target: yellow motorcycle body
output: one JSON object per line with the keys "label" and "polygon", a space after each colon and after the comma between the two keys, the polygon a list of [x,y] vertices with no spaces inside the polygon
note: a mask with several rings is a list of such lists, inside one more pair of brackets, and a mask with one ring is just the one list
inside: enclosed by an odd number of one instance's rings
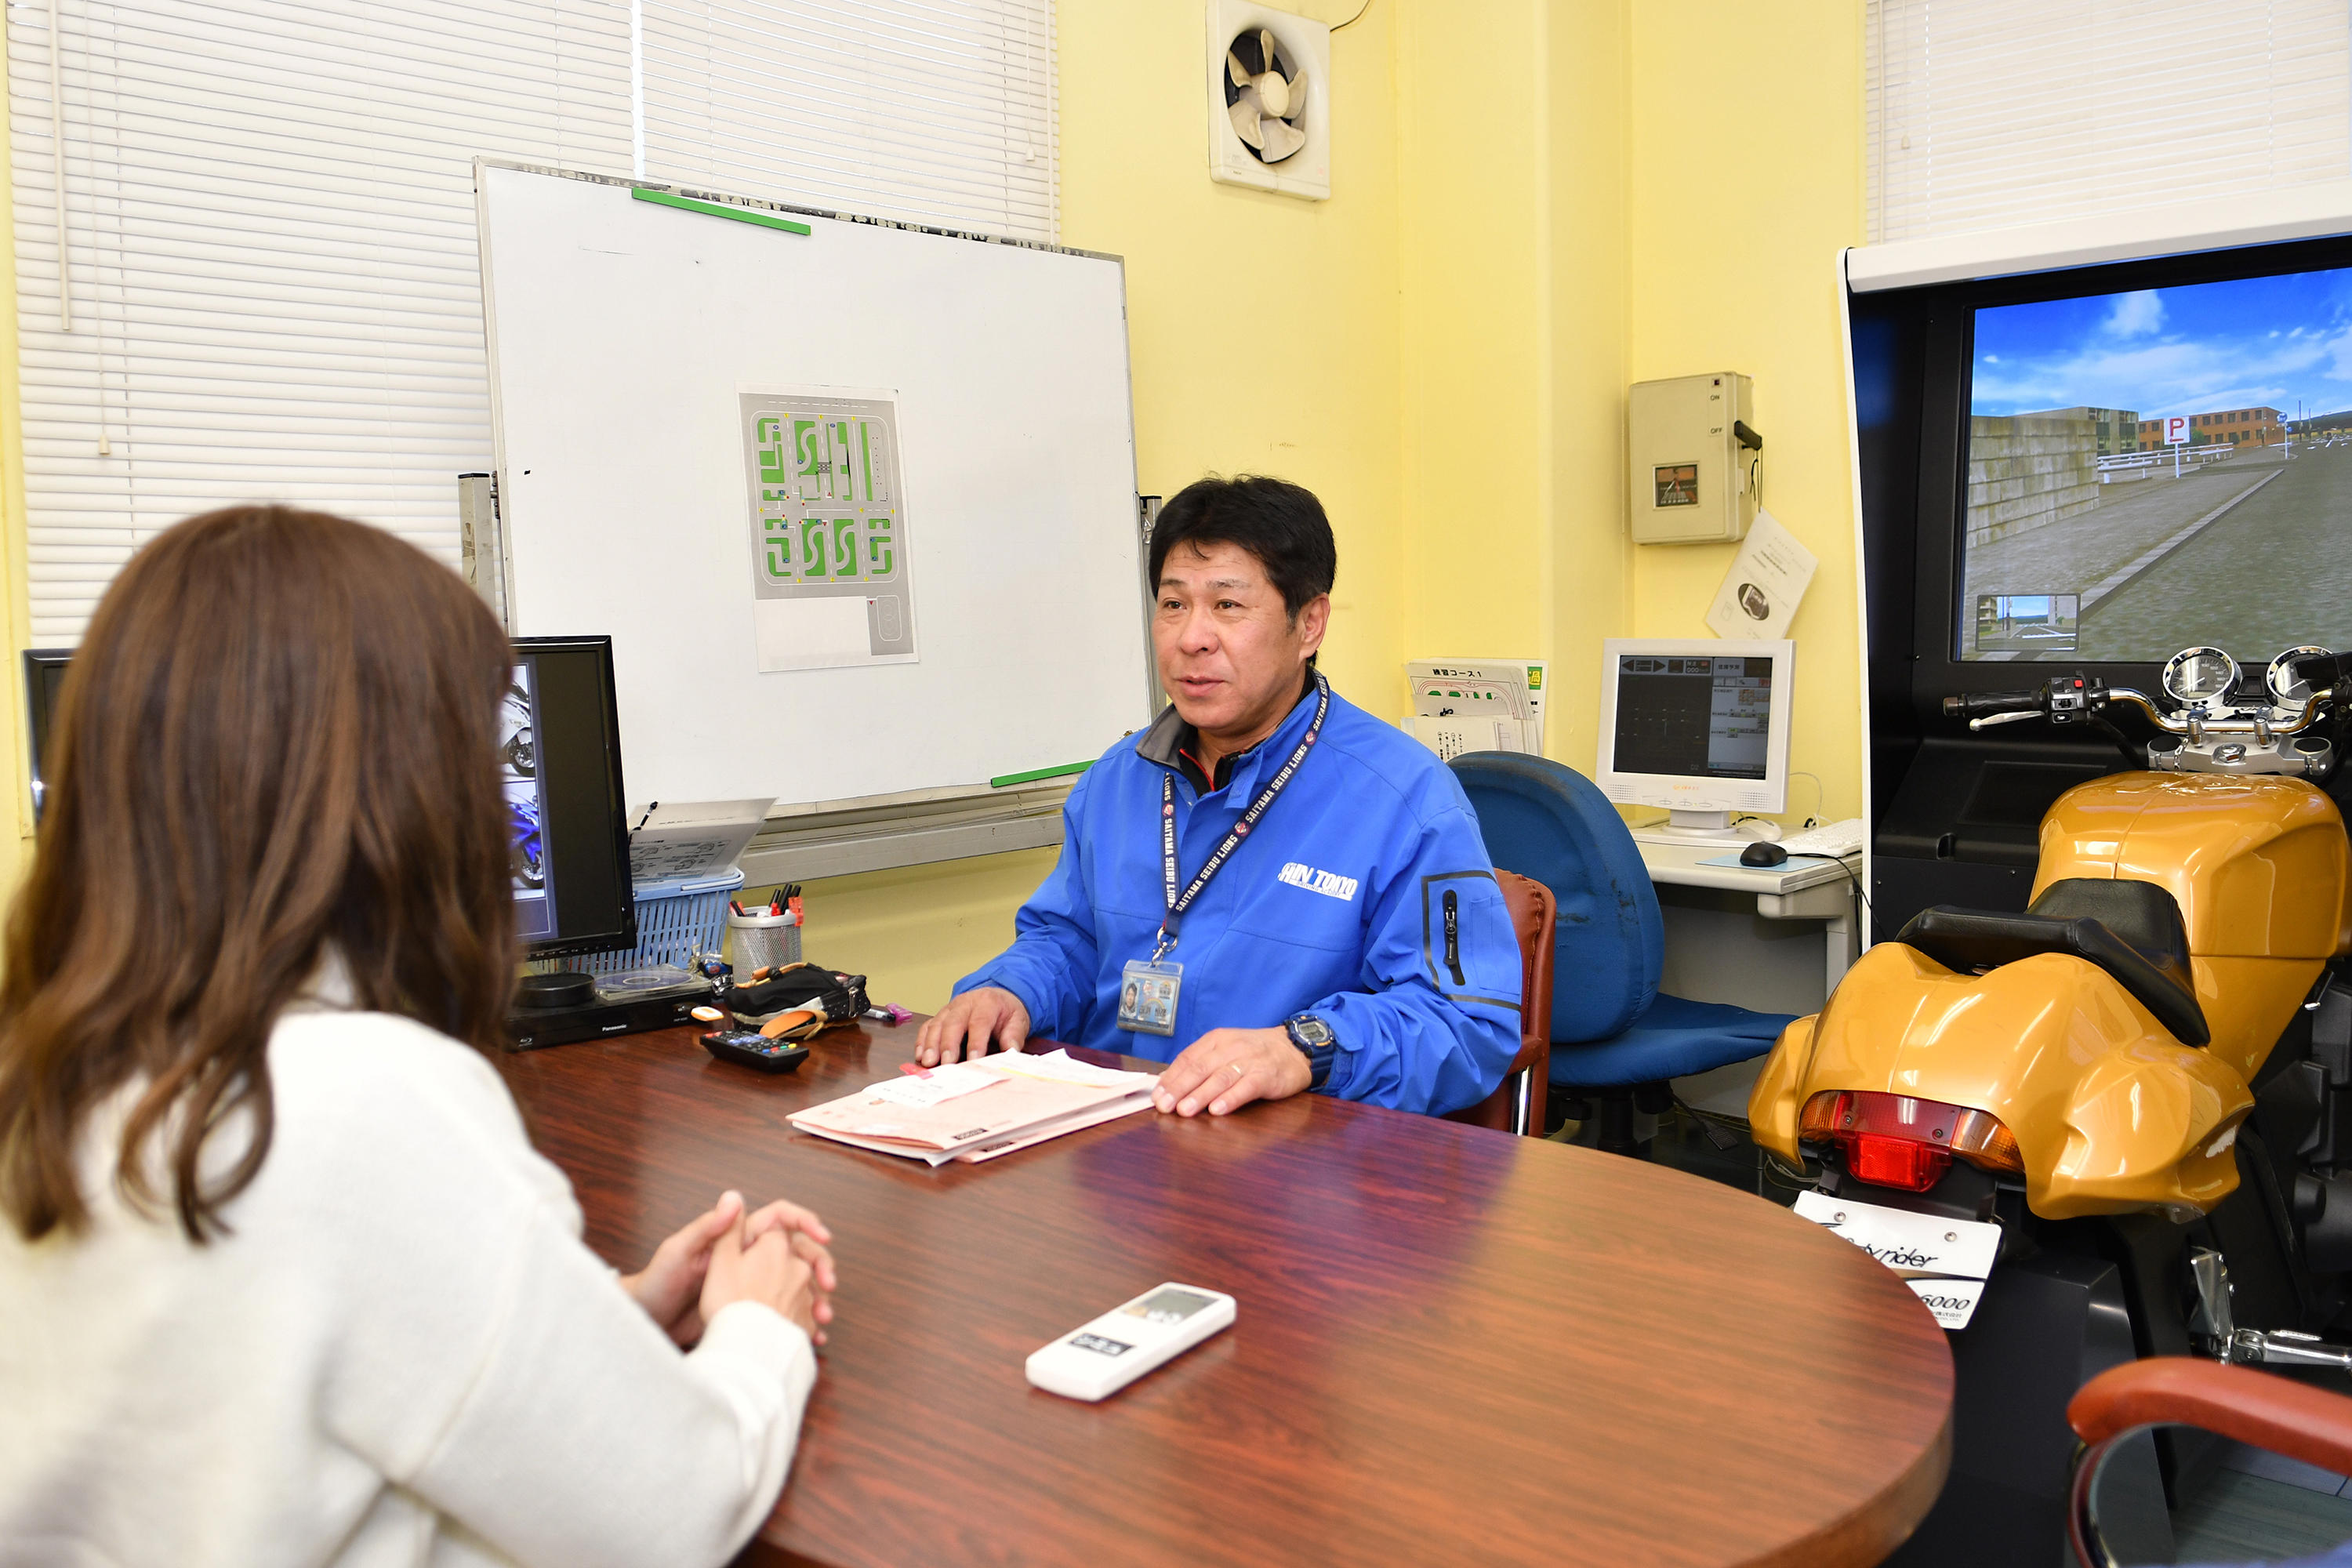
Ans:
{"label": "yellow motorcycle body", "polygon": [[2034,898],[2067,879],[2138,880],[2163,888],[2179,906],[2195,995],[2210,1043],[2187,1043],[2107,968],[2071,952],[2042,952],[1978,972],[1950,967],[1900,940],[1879,942],[1849,970],[1819,1014],[1797,1020],[1782,1033],[1750,1095],[1754,1142],[1800,1169],[1802,1145],[1865,1125],[1887,1150],[1928,1161],[1956,1158],[2023,1177],[2029,1209],[2049,1220],[2157,1209],[2182,1221],[2213,1209],[2239,1181],[2231,1142],[2253,1102],[2250,1083],[2332,959],[2352,951],[2352,855],[2336,805],[2314,784],[2285,776],[2143,772],[2110,775],[2073,788],[2053,805],[2042,824]]}

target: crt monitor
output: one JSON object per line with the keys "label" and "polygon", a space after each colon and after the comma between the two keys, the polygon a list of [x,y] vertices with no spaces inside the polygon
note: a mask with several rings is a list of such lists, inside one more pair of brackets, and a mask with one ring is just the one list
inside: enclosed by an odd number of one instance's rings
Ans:
{"label": "crt monitor", "polygon": [[[601,636],[516,638],[517,661],[499,715],[499,756],[514,848],[516,911],[520,934],[531,957],[585,954],[632,948],[636,938],[610,639]],[[26,654],[33,798],[37,816],[41,808],[48,729],[70,659],[70,650],[47,649]]]}
{"label": "crt monitor", "polygon": [[1778,813],[1785,808],[1793,647],[1791,640],[1605,639],[1597,782],[1609,800],[1667,808],[1671,815],[1663,833],[1671,838],[1736,841],[1735,815]]}

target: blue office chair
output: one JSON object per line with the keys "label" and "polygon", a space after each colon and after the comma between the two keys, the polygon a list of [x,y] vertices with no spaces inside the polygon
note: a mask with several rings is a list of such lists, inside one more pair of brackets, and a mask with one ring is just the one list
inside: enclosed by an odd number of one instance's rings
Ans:
{"label": "blue office chair", "polygon": [[1597,786],[1570,768],[1542,758],[1488,751],[1457,757],[1451,764],[1480,822],[1482,836],[1496,865],[1538,880],[1551,889],[1558,906],[1550,1037],[1551,1123],[1599,1117],[1599,1146],[1622,1153],[1642,1152],[1633,1134],[1634,1112],[1656,1115],[1673,1104],[1669,1080],[1763,1055],[1793,1017],[1660,994],[1664,926],[1654,888],[1628,829]]}

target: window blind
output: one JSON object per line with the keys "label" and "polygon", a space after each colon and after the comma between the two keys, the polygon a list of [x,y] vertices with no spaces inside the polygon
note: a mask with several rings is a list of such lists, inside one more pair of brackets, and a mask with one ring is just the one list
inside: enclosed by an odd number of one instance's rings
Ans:
{"label": "window blind", "polygon": [[1056,143],[1051,0],[642,0],[645,177],[830,209],[1050,243],[1057,239]]}
{"label": "window blind", "polygon": [[1864,63],[1867,226],[1874,243],[2006,227],[2344,177],[2352,168],[2352,53],[2343,0],[1867,0]]}
{"label": "window blind", "polygon": [[[54,0],[9,7],[10,89],[34,638],[71,642],[109,580],[139,542],[186,514],[244,500],[274,499],[342,511],[387,527],[455,561],[457,473],[488,466],[490,449],[470,165],[477,153],[622,172],[629,155],[627,16],[619,0],[410,0],[396,8],[346,0],[173,0],[153,5]],[[59,12],[71,331],[60,330],[47,49]]]}
{"label": "window blind", "polygon": [[[1054,225],[1051,0],[695,4],[591,0],[10,0],[7,36],[33,636],[38,644],[71,644],[114,573],[143,540],[192,512],[244,500],[274,500],[338,510],[388,528],[456,562],[458,473],[489,468],[492,451],[471,185],[476,156],[626,176],[642,141],[649,178],[915,221],[1050,239]],[[53,154],[63,147],[68,298],[60,300]],[[52,22],[59,53],[61,142],[52,137]]]}

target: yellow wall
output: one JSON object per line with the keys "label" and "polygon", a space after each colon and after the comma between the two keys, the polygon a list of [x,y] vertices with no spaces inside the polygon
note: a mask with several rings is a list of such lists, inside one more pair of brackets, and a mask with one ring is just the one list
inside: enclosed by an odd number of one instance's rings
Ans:
{"label": "yellow wall", "polygon": [[[1140,484],[1164,495],[1205,471],[1273,471],[1314,488],[1330,508],[1343,562],[1327,664],[1340,689],[1382,714],[1403,711],[1402,660],[1435,655],[1549,656],[1556,672],[1547,752],[1580,769],[1592,765],[1601,637],[1706,635],[1702,617],[1733,547],[1631,547],[1624,533],[1623,395],[1628,381],[1727,368],[1756,377],[1768,505],[1822,561],[1793,633],[1801,646],[1792,766],[1822,780],[1791,784],[1790,816],[1859,814],[1859,694],[1846,416],[1832,257],[1862,231],[1859,0],[1805,0],[1745,12],[1707,0],[1380,0],[1334,39],[1334,199],[1319,204],[1213,184],[1206,176],[1200,0],[1066,0],[1059,12],[1064,241],[1126,257]],[[1044,851],[810,885],[810,952],[871,975],[877,996],[924,1008],[1010,935],[1012,914],[1050,863]],[[1344,20],[1358,0],[1297,0],[1307,14]]]}
{"label": "yellow wall", "polygon": [[[1833,256],[1863,237],[1862,7],[1859,0],[1811,0],[1765,6],[1724,5],[1713,0],[1642,0],[1632,7],[1630,381],[1731,370],[1755,377],[1756,426],[1764,437],[1763,491],[1766,508],[1820,558],[1821,565],[1790,634],[1799,644],[1791,767],[1819,776],[1829,819],[1861,815],[1860,679],[1848,420]],[[1703,618],[1735,546],[1642,546],[1633,566],[1633,636],[1708,636]],[[1817,809],[1811,784],[1793,780],[1788,803],[1795,821]]]}
{"label": "yellow wall", "polygon": [[[1796,767],[1821,775],[1832,817],[1860,810],[1851,499],[1832,254],[1861,234],[1860,0],[1798,0],[1747,10],[1698,0],[1378,0],[1333,38],[1333,199],[1311,203],[1207,179],[1202,0],[1063,0],[1058,15],[1063,241],[1125,257],[1140,488],[1166,495],[1203,472],[1270,471],[1315,489],[1331,512],[1342,561],[1325,666],[1348,695],[1384,716],[1404,710],[1403,659],[1434,655],[1549,656],[1556,670],[1548,752],[1579,768],[1591,764],[1602,636],[1696,634],[1730,547],[1631,548],[1623,533],[1622,401],[1628,380],[1728,368],[1756,376],[1768,506],[1822,559],[1801,615]],[[1012,913],[1052,863],[1047,850],[810,883],[805,891],[811,956],[869,974],[877,997],[926,1009],[1010,936]],[[0,589],[12,649],[25,647],[25,532],[12,278],[0,277]],[[0,779],[18,773],[21,716],[0,735]],[[1291,0],[1307,15],[1344,21],[1360,0]],[[1790,796],[1796,816],[1815,808],[1801,781]]]}
{"label": "yellow wall", "polygon": [[[1315,489],[1331,516],[1341,561],[1323,665],[1340,691],[1384,715],[1404,710],[1405,577],[1415,565],[1403,538],[1397,97],[1391,76],[1400,7],[1383,0],[1333,38],[1333,199],[1317,203],[1213,182],[1207,174],[1203,6],[1196,0],[1065,0],[1057,13],[1062,243],[1125,258],[1139,479],[1143,493],[1168,495],[1205,473],[1275,473]],[[1051,867],[1052,851],[1035,851],[810,883],[803,889],[809,956],[868,976],[875,997],[929,1011],[946,1000],[950,985],[1010,941],[1013,913]],[[1305,13],[1344,21],[1357,0],[1297,1]]]}
{"label": "yellow wall", "polygon": [[[1322,203],[1212,182],[1207,174],[1203,5],[1197,0],[1078,0],[1057,7],[1062,241],[1125,257],[1139,475],[1142,492],[1168,495],[1205,473],[1266,472],[1301,483],[1320,496],[1333,521],[1340,562],[1324,666],[1338,688],[1381,710],[1402,710],[1404,644],[1396,616],[1404,573],[1399,413],[1398,113],[1390,74],[1398,7],[1383,3],[1333,37],[1333,198]],[[1344,21],[1355,0],[1302,0],[1294,9]]]}
{"label": "yellow wall", "polygon": [[815,881],[803,885],[804,956],[832,968],[867,975],[870,998],[929,1013],[944,1003],[954,982],[1002,951],[1011,940],[1013,914],[1054,866],[1056,850],[1043,848]]}
{"label": "yellow wall", "polygon": [[1399,658],[1551,656],[1553,626],[1549,589],[1557,530],[1551,513],[1550,194],[1549,5],[1542,0],[1418,0],[1391,7],[1396,22],[1400,211],[1402,444],[1409,574]]}

